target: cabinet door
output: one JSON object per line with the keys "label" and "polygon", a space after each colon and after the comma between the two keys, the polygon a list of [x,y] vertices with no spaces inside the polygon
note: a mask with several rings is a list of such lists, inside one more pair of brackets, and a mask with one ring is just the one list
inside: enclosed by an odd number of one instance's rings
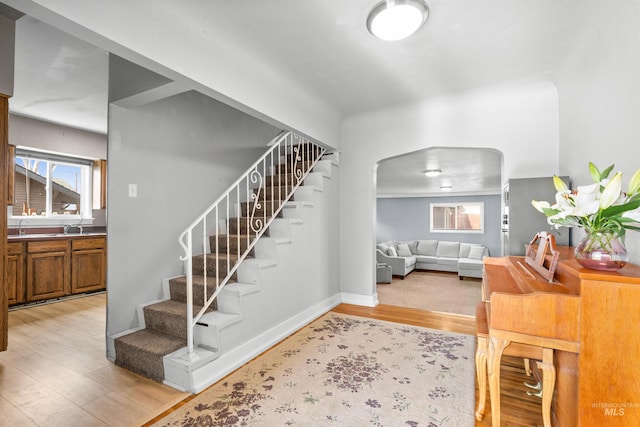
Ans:
{"label": "cabinet door", "polygon": [[46,252],[44,253],[33,253],[27,255],[27,283],[26,285],[28,302],[51,298],[55,298],[63,296],[68,293],[68,252]]}
{"label": "cabinet door", "polygon": [[24,255],[8,255],[7,264],[7,282],[5,288],[9,305],[19,304],[25,302],[24,287]]}
{"label": "cabinet door", "polygon": [[104,289],[105,287],[104,249],[89,249],[85,250],[76,250],[72,252],[71,290],[72,294]]}

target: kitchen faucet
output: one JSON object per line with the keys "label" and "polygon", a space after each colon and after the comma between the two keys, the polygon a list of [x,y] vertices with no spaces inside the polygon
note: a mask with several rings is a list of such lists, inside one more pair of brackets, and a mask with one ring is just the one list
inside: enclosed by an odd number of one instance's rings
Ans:
{"label": "kitchen faucet", "polygon": [[18,234],[21,236],[25,234],[25,230],[22,227],[22,225],[23,221],[27,223],[29,223],[30,222],[26,219],[20,219],[18,222]]}
{"label": "kitchen faucet", "polygon": [[77,228],[79,232],[79,234],[82,234],[83,232],[83,227],[79,224],[76,225],[66,224],[63,229],[63,234],[68,234],[70,229],[73,228]]}

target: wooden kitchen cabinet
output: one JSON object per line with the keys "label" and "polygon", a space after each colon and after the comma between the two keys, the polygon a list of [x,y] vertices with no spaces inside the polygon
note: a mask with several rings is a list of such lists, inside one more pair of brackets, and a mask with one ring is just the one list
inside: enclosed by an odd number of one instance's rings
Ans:
{"label": "wooden kitchen cabinet", "polygon": [[69,240],[53,240],[47,241],[27,242],[27,258],[26,263],[27,267],[26,282],[26,298],[27,302],[31,302],[45,299],[56,298],[66,295],[70,293],[70,267],[69,244]]}
{"label": "wooden kitchen cabinet", "polygon": [[27,236],[11,239],[8,243],[8,253],[7,280],[5,286],[5,292],[8,298],[8,305],[13,305],[29,303],[106,289],[106,237],[102,235],[94,236],[68,236],[53,238],[31,237]]}
{"label": "wooden kitchen cabinet", "polygon": [[7,294],[8,305],[20,304],[25,302],[25,263],[24,244],[20,242],[14,242],[7,245],[7,272],[5,288],[6,296]]}
{"label": "wooden kitchen cabinet", "polygon": [[73,294],[104,289],[106,285],[106,257],[105,244],[106,240],[103,236],[98,238],[84,239],[71,241],[72,251],[71,284],[71,293]]}

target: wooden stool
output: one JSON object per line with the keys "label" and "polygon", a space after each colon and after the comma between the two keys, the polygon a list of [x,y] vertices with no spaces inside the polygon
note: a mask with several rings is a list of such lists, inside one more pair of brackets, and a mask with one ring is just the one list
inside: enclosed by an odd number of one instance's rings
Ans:
{"label": "wooden stool", "polygon": [[[477,347],[475,357],[475,361],[478,383],[478,388],[479,392],[477,408],[475,414],[477,420],[481,421],[484,417],[487,386],[487,354],[489,346],[489,334],[487,318],[487,302],[478,302],[476,308],[476,325]],[[527,375],[531,375],[529,363],[529,359],[543,360],[543,348],[541,347],[513,342],[502,350],[502,354],[510,356],[520,357],[524,358],[525,370]],[[498,416],[492,416],[492,422],[494,426],[499,426],[499,394],[500,390],[498,386],[497,392],[498,396],[492,396],[492,411],[498,411]],[[546,421],[550,419],[550,400],[547,406],[543,398],[543,418],[547,426]],[[553,394],[553,386],[551,390],[544,393],[545,397]],[[493,401],[497,402],[497,408],[493,408]]]}

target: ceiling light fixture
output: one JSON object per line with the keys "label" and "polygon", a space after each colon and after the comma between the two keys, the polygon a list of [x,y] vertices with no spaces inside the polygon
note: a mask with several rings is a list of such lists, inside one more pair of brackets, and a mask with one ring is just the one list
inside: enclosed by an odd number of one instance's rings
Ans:
{"label": "ceiling light fixture", "polygon": [[392,41],[400,40],[408,37],[420,28],[427,19],[429,12],[428,6],[424,0],[384,0],[373,8],[368,17],[367,22],[367,28],[373,35],[383,40]]}
{"label": "ceiling light fixture", "polygon": [[428,177],[435,177],[441,174],[443,172],[439,169],[428,169],[424,171],[424,174]]}
{"label": "ceiling light fixture", "polygon": [[444,186],[440,186],[441,191],[450,191],[452,190],[452,186],[450,185],[442,185]]}

